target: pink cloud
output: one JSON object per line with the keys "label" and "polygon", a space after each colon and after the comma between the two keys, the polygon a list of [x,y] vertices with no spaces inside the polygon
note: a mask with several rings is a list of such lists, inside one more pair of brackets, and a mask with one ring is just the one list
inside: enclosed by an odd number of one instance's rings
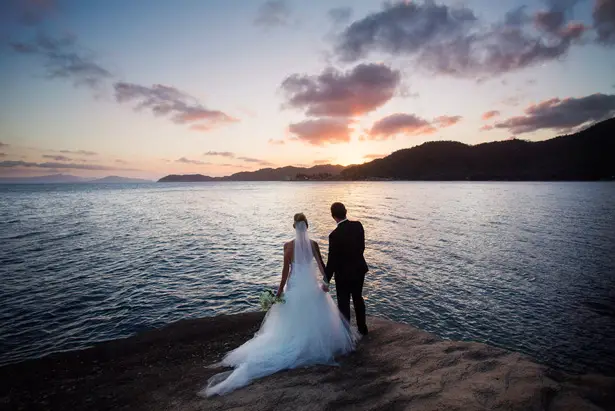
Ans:
{"label": "pink cloud", "polygon": [[493,111],[488,111],[483,114],[482,117],[483,120],[488,120],[492,118],[496,117],[500,115],[500,111],[496,110],[491,110]]}
{"label": "pink cloud", "polygon": [[346,119],[320,118],[322,119],[308,120],[289,125],[289,132],[293,134],[298,139],[309,144],[320,146],[326,144],[330,144],[345,143],[350,141],[350,135],[351,131],[349,127],[350,122]]}

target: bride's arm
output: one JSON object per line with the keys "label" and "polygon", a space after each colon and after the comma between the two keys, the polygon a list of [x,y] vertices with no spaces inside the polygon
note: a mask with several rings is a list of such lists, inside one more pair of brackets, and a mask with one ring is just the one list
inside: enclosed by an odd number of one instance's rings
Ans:
{"label": "bride's arm", "polygon": [[318,267],[323,277],[323,282],[328,283],[324,265],[324,262],[317,242],[316,241],[312,241],[313,250],[315,255]]}
{"label": "bride's arm", "polygon": [[285,285],[287,281],[290,269],[291,253],[292,247],[289,246],[289,244],[284,244],[284,258],[282,276],[281,280],[276,296],[279,297],[282,295]]}

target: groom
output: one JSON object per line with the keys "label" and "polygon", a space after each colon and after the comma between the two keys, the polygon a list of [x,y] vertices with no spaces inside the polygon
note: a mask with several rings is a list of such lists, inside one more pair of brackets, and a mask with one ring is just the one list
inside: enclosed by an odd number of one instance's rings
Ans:
{"label": "groom", "polygon": [[337,223],[337,227],[329,236],[329,250],[327,264],[325,270],[328,282],[334,275],[336,284],[338,307],[341,313],[350,321],[350,299],[352,295],[358,329],[363,336],[369,333],[366,324],[365,305],[362,295],[362,291],[365,275],[369,269],[363,255],[365,247],[364,230],[360,222],[347,220],[346,216],[347,212],[345,207],[342,203],[336,202],[331,205],[331,213],[333,218]]}

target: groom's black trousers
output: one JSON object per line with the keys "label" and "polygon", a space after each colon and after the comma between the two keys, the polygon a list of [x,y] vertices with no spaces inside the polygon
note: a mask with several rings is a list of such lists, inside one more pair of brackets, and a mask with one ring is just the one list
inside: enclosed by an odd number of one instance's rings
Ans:
{"label": "groom's black trousers", "polygon": [[362,295],[362,291],[364,280],[364,275],[362,275],[349,282],[340,282],[336,281],[336,287],[338,306],[340,311],[349,322],[350,320],[350,298],[352,297],[356,318],[357,326],[360,333],[365,334],[367,333],[365,304]]}

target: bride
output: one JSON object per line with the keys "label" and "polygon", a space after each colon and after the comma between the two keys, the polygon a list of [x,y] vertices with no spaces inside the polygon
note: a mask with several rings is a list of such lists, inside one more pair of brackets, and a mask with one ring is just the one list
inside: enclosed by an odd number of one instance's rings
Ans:
{"label": "bride", "polygon": [[219,365],[233,367],[234,370],[218,374],[209,379],[208,384],[199,394],[208,396],[225,394],[236,389],[247,385],[254,380],[282,370],[317,364],[335,365],[335,356],[346,354],[354,350],[358,335],[341,314],[329,294],[326,283],[319,283],[319,277],[326,278],[321,254],[317,243],[308,238],[308,220],[302,212],[294,216],[295,240],[289,242],[284,245],[284,266],[278,292],[279,297],[284,290],[285,304],[274,304],[267,314],[259,330],[252,339],[227,354]]}

